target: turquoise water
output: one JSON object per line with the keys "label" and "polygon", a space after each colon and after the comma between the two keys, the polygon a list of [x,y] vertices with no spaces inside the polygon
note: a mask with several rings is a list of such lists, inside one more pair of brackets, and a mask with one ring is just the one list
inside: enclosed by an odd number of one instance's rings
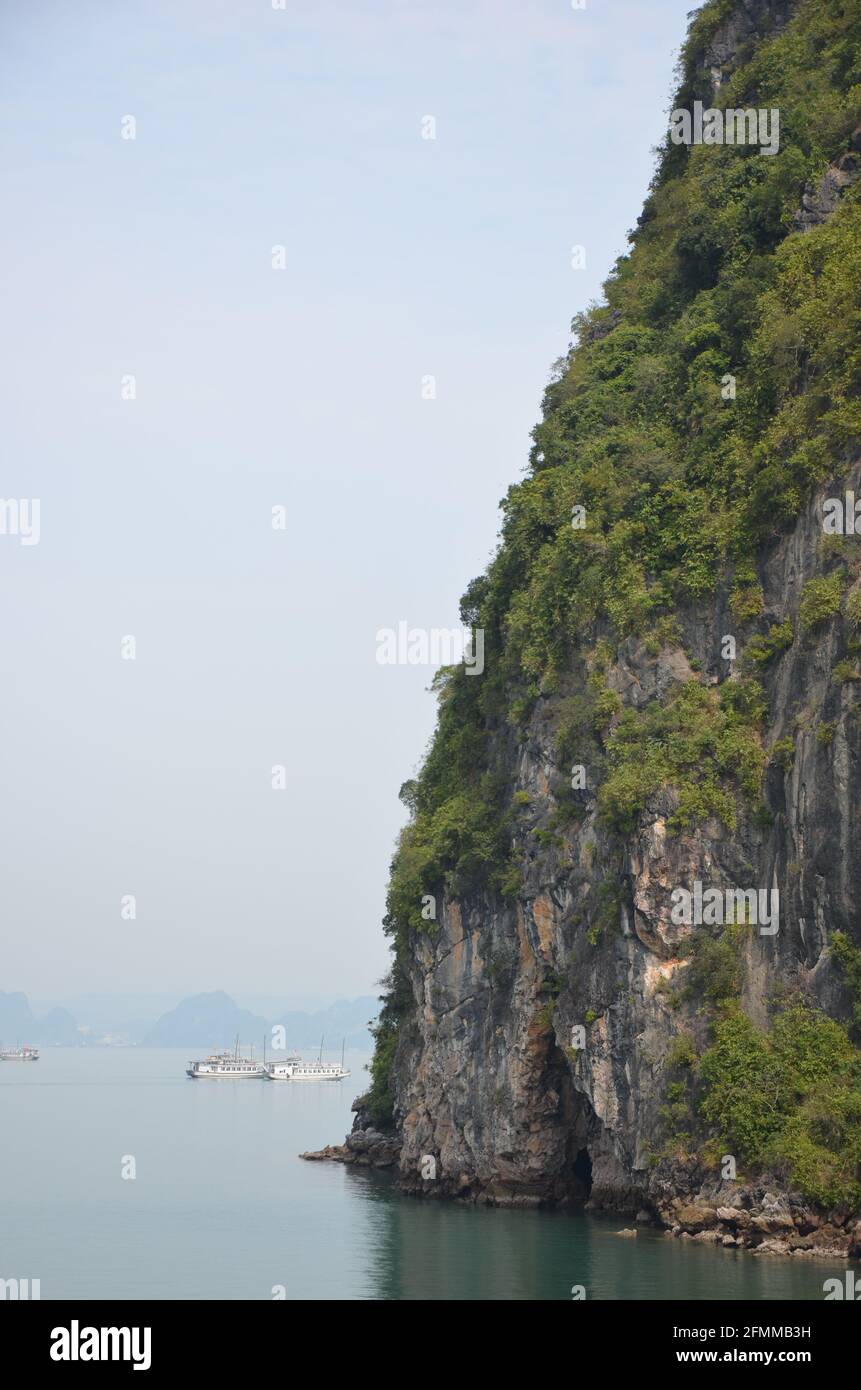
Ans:
{"label": "turquoise water", "polygon": [[[572,1285],[584,1285],[588,1299],[823,1299],[823,1279],[842,1272],[846,1265],[761,1257],[673,1240],[646,1230],[633,1241],[614,1234],[626,1221],[578,1214],[487,1210],[398,1197],[386,1175],[297,1159],[298,1152],[340,1140],[351,1124],[350,1102],[365,1087],[364,1057],[348,1054],[350,1081],[316,1085],[276,1085],[266,1081],[194,1082],[185,1078],[186,1051],[45,1050],[37,1064],[0,1064],[0,1278],[40,1278],[42,1298],[270,1299],[280,1285],[289,1299],[433,1299],[570,1300]],[[136,1177],[123,1180],[123,1162],[135,1159]]]}

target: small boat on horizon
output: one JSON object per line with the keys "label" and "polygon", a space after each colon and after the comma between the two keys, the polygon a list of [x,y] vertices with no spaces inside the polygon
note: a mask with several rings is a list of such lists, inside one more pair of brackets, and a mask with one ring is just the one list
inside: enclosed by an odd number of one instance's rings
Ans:
{"label": "small boat on horizon", "polygon": [[26,1045],[25,1046],[12,1048],[0,1049],[0,1061],[18,1061],[22,1062],[29,1061],[38,1061],[40,1056],[38,1048]]}

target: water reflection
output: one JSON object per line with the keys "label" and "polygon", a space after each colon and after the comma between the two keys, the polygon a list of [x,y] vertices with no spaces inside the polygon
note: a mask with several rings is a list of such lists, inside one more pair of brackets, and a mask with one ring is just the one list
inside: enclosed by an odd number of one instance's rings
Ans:
{"label": "water reflection", "polygon": [[345,1175],[352,1199],[364,1210],[368,1241],[365,1297],[388,1300],[514,1300],[571,1301],[573,1285],[583,1285],[587,1300],[822,1300],[824,1280],[846,1269],[842,1263],[761,1256],[692,1242],[681,1242],[649,1228],[640,1228],[636,1239],[618,1236],[624,1220],[576,1213],[493,1210],[397,1196],[388,1177],[350,1168]]}

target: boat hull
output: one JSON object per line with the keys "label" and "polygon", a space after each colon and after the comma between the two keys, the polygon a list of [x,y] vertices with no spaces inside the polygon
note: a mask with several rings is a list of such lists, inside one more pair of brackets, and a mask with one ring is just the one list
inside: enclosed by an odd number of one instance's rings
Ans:
{"label": "boat hull", "polygon": [[342,1080],[351,1074],[347,1071],[329,1074],[322,1073],[300,1074],[293,1073],[280,1075],[267,1071],[268,1080],[279,1082],[300,1083],[335,1082]]}
{"label": "boat hull", "polygon": [[253,1072],[226,1072],[212,1071],[202,1072],[187,1068],[186,1073],[189,1078],[194,1079],[225,1080],[231,1081],[248,1080],[259,1080],[264,1079],[266,1075],[265,1071]]}

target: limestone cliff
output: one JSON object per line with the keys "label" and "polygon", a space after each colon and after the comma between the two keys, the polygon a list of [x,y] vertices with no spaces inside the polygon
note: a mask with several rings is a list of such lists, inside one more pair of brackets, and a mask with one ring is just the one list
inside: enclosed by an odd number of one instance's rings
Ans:
{"label": "limestone cliff", "polygon": [[[662,1221],[678,1234],[781,1250],[855,1250],[861,1090],[857,1036],[861,930],[859,640],[861,573],[854,534],[829,535],[828,508],[860,490],[858,258],[844,249],[857,238],[855,71],[845,52],[859,41],[858,5],[736,0],[708,3],[693,21],[676,101],[781,107],[781,154],[666,148],[628,260],[608,283],[608,303],[575,323],[579,340],[548,389],[528,482],[511,492],[500,556],[464,599],[464,618],[488,630],[488,673],[475,679],[455,673],[443,687],[439,735],[418,785],[404,789],[413,817],[395,861],[389,918],[396,962],[378,1039],[373,1089],[339,1158],[394,1166],[404,1191],[508,1204],[584,1201]],[[780,894],[776,930],[745,913],[705,923],[680,919],[677,893],[702,886]],[[762,1123],[742,1109],[746,1089],[764,1096]],[[583,506],[582,535],[570,519]]]}

